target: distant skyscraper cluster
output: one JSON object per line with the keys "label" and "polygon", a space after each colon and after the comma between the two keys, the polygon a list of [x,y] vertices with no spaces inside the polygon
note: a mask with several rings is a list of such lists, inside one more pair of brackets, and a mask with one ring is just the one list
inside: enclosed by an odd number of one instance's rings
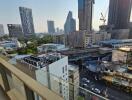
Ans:
{"label": "distant skyscraper cluster", "polygon": [[93,8],[94,0],[78,0],[78,11],[79,25],[79,30],[84,30],[91,31],[92,29],[92,22]]}
{"label": "distant skyscraper cluster", "polygon": [[115,29],[127,29],[130,21],[130,17],[132,4],[132,0],[110,0],[109,7],[108,23],[108,25],[112,25]]}
{"label": "distant skyscraper cluster", "polygon": [[23,7],[19,7],[20,14],[22,26],[24,35],[24,37],[28,37],[27,38],[33,35],[34,35],[35,31],[34,30],[33,18],[32,13],[32,9],[27,8]]}
{"label": "distant skyscraper cluster", "polygon": [[4,29],[3,24],[0,24],[0,36],[4,35],[5,33],[4,34]]}
{"label": "distant skyscraper cluster", "polygon": [[69,11],[66,21],[64,25],[64,29],[65,33],[70,33],[76,31],[76,23],[75,19],[73,19],[72,13],[73,12]]}
{"label": "distant skyscraper cluster", "polygon": [[48,20],[47,23],[48,29],[48,33],[52,34],[56,32],[55,31],[54,21]]}

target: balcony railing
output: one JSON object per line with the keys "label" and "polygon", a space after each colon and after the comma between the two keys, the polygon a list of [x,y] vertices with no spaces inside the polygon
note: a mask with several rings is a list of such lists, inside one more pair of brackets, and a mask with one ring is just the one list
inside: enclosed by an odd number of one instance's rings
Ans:
{"label": "balcony railing", "polygon": [[[40,75],[40,80],[38,79],[35,77],[33,73],[30,72],[34,69],[29,68],[31,67],[30,66],[24,68],[24,65],[22,66],[17,65],[17,66],[12,65],[6,61],[4,59],[0,58],[0,83],[3,88],[8,95],[11,99],[12,100],[108,100],[108,99],[104,97],[94,93],[90,91],[79,86],[64,80],[50,73],[44,72],[46,71],[40,70],[42,71]],[[44,80],[41,80],[41,79],[45,78],[44,75],[49,75],[48,78],[47,84],[44,84]],[[64,94],[68,93],[68,98],[66,98]],[[67,87],[69,88],[64,88],[63,86]]]}
{"label": "balcony railing", "polygon": [[12,100],[37,100],[37,98],[35,96],[36,94],[40,96],[42,100],[63,100],[63,98],[43,85],[39,83],[35,80],[31,78],[31,77],[27,75],[23,72],[18,69],[6,61],[1,58],[0,59],[0,84],[4,90],[10,98]]}

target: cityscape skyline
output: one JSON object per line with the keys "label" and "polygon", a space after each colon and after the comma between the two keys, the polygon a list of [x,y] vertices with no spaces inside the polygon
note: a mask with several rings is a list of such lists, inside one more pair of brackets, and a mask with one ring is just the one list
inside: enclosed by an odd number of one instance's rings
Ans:
{"label": "cityscape skyline", "polygon": [[3,0],[0,5],[0,10],[1,14],[0,19],[0,98],[3,100],[18,100],[19,97],[23,100],[131,100],[132,96],[132,16],[131,12],[132,8],[132,0],[7,0]]}
{"label": "cityscape skyline", "polygon": [[[35,0],[25,1],[19,1],[15,0],[13,1],[5,0],[1,2],[0,11],[2,16],[0,16],[0,20],[1,24],[4,24],[4,28],[6,33],[8,33],[6,25],[10,23],[13,24],[21,24],[19,12],[19,7],[21,6],[29,8],[33,9],[32,10],[33,15],[35,30],[37,32],[46,32],[48,31],[47,26],[47,20],[54,20],[56,25],[56,27],[60,27],[58,28],[63,29],[66,18],[69,11],[72,11],[74,16],[72,17],[76,19],[77,24],[76,26],[78,31],[79,26],[78,23],[78,1],[76,0],[68,0],[66,1],[62,0],[58,0],[58,2],[54,2],[54,0],[34,1]],[[107,9],[106,9],[108,6],[108,0],[104,0],[100,1],[96,0],[95,3],[94,7],[93,22],[93,28],[97,30],[99,25],[103,23],[99,20],[100,18],[100,14],[101,12],[105,13]],[[50,7],[46,5],[49,5],[50,3],[51,7]],[[106,8],[105,9],[105,10],[102,9]],[[10,16],[10,18],[7,17]],[[41,12],[43,11],[44,13]],[[60,13],[55,13],[58,12]]]}
{"label": "cityscape skyline", "polygon": [[[68,12],[71,11],[73,12],[73,18],[77,19],[76,20],[76,24],[77,30],[79,29],[78,14],[78,0],[71,0],[73,1],[68,0],[66,1],[62,0],[58,0],[58,2],[54,2],[54,0],[34,1],[35,0],[25,1],[18,1],[14,0],[14,1],[5,0],[1,2],[0,7],[0,11],[2,16],[0,16],[0,24],[4,24],[4,27],[5,33],[9,33],[8,32],[7,24],[21,24],[21,21],[19,13],[19,7],[21,6],[29,8],[33,9],[32,10],[34,21],[34,25],[36,33],[41,32],[48,32],[47,24],[47,20],[54,20],[56,25],[56,27],[54,28],[60,27],[58,28],[63,29],[64,25],[67,15]],[[109,5],[109,0],[104,0],[98,1],[100,0],[95,0],[95,2],[93,10],[94,10],[93,17],[93,29],[98,30],[99,28],[98,26],[102,24],[103,23],[99,20],[101,16],[100,13],[102,12],[104,15],[106,12],[108,17],[108,9],[107,9]],[[50,3],[52,7],[46,6]],[[132,20],[132,15],[130,19]],[[60,12],[61,13],[56,13],[56,12]],[[7,17],[10,16],[10,18]],[[6,4],[7,6],[4,5]],[[44,13],[41,12],[43,11]],[[54,9],[54,13],[53,11]],[[38,7],[35,7],[36,6]]]}

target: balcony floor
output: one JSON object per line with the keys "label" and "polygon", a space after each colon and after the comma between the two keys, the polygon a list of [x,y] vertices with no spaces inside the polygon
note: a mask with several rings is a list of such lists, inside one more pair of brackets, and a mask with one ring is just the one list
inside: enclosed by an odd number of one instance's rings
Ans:
{"label": "balcony floor", "polygon": [[4,92],[1,86],[0,87],[0,100],[10,100],[6,94]]}

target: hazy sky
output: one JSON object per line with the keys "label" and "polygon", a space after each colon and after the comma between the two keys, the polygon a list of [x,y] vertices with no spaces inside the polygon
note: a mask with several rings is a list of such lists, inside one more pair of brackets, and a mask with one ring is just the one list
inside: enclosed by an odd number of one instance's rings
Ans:
{"label": "hazy sky", "polygon": [[[27,7],[32,9],[34,23],[35,27],[35,31],[38,32],[46,32],[47,30],[47,20],[54,20],[55,22],[55,27],[63,28],[67,15],[69,11],[69,10],[73,12],[73,17],[76,19],[77,23],[77,30],[78,28],[78,0],[0,0],[0,24],[4,24],[4,25],[6,32],[8,32],[6,24],[12,24],[21,23],[19,12],[19,11],[18,7],[21,6]],[[109,0],[95,0],[94,10],[93,21],[93,27],[94,29],[98,29],[98,26],[103,23],[101,22],[100,21],[100,13],[102,12],[105,14],[106,11],[108,14],[108,9],[107,11]]]}

